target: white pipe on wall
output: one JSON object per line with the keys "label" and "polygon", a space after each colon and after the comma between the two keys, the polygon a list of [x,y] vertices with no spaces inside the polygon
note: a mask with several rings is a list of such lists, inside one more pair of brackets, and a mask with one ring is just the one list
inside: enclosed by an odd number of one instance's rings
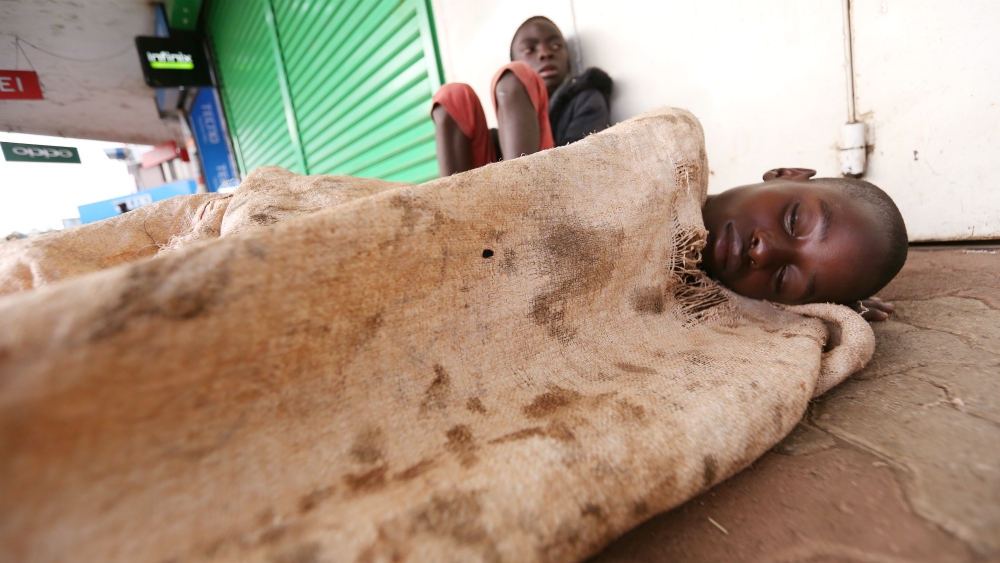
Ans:
{"label": "white pipe on wall", "polygon": [[842,0],[844,45],[845,53],[845,64],[848,110],[848,123],[854,123],[856,120],[856,113],[854,83],[854,78],[852,36],[852,28],[850,10],[850,0]]}

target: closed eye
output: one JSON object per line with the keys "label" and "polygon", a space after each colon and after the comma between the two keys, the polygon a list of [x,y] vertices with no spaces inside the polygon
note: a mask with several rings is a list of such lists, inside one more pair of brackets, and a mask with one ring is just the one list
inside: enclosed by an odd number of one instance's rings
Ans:
{"label": "closed eye", "polygon": [[782,287],[784,278],[787,270],[787,266],[783,266],[778,272],[777,277],[776,275],[775,290],[776,294],[781,294]]}
{"label": "closed eye", "polygon": [[790,210],[787,221],[787,229],[790,236],[795,236],[795,228],[797,221],[797,217],[800,204],[796,202]]}

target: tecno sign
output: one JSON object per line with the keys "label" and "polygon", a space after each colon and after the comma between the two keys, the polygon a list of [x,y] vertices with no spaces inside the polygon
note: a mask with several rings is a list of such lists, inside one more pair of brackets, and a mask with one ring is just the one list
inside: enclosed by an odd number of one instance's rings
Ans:
{"label": "tecno sign", "polygon": [[77,163],[81,162],[77,148],[70,147],[48,146],[16,143],[0,142],[5,160],[9,161],[34,162]]}
{"label": "tecno sign", "polygon": [[182,52],[170,52],[165,50],[155,53],[146,51],[146,56],[152,69],[182,70],[189,70],[194,69],[193,56]]}

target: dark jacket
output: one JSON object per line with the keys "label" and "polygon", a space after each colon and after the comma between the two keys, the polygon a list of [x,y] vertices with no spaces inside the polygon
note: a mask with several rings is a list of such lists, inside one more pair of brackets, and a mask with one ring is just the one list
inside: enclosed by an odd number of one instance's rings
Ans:
{"label": "dark jacket", "polygon": [[578,141],[589,134],[603,130],[610,126],[609,102],[613,81],[607,73],[593,66],[579,75],[568,79],[551,95],[549,106],[549,117],[556,146],[561,146]]}

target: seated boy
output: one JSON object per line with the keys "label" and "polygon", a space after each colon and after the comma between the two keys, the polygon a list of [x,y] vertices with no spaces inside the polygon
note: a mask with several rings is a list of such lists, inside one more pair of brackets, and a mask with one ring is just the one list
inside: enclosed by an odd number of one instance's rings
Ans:
{"label": "seated boy", "polygon": [[591,68],[577,77],[570,77],[569,56],[562,33],[552,21],[542,16],[535,16],[523,22],[514,35],[510,49],[511,62],[496,73],[491,84],[493,103],[498,119],[498,140],[487,127],[484,110],[472,88],[468,84],[452,83],[444,85],[432,99],[432,117],[435,124],[439,170],[442,177],[476,168],[505,158],[509,159],[574,142],[591,133],[606,129],[609,125],[609,98],[612,85],[610,77],[600,69]]}
{"label": "seated boy", "polygon": [[738,187],[709,197],[702,210],[705,227],[709,232],[701,266],[710,276],[740,295],[787,304],[830,302],[852,305],[868,320],[884,321],[893,309],[892,305],[870,297],[883,288],[902,268],[907,256],[908,242],[905,225],[898,209],[889,196],[873,184],[852,178],[812,178],[817,172],[808,169],[782,168],[765,172],[763,183]]}

